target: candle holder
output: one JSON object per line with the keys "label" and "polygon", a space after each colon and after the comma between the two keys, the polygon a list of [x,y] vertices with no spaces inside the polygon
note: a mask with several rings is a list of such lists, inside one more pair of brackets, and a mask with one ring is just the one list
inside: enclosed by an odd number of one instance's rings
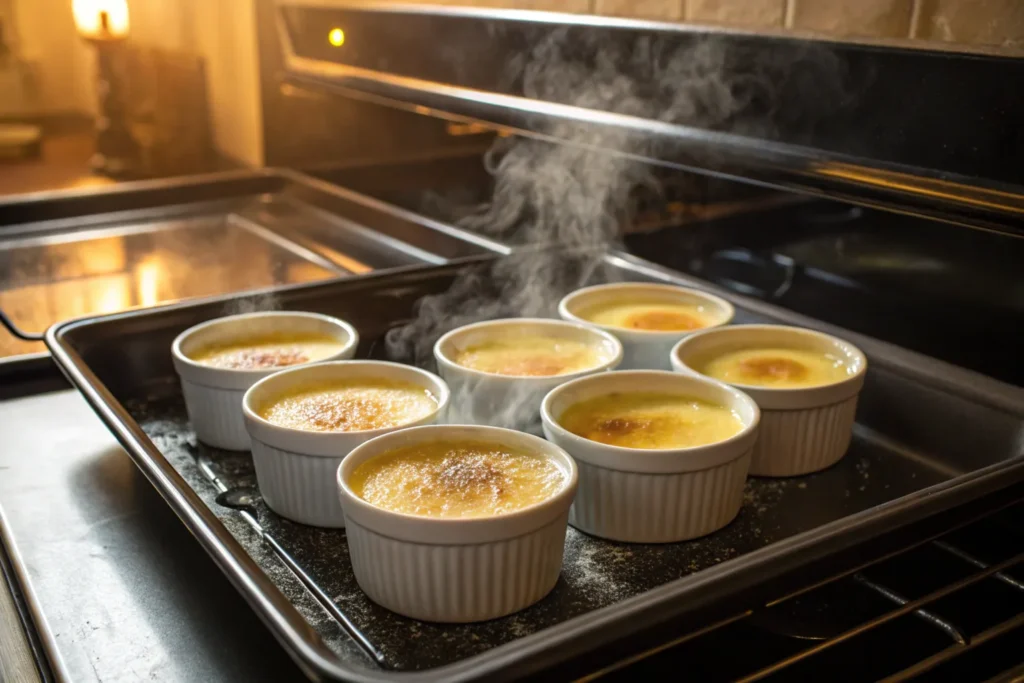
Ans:
{"label": "candle holder", "polygon": [[94,171],[112,177],[131,177],[137,174],[139,163],[139,145],[129,131],[118,68],[123,52],[123,46],[129,32],[129,14],[126,0],[73,0],[73,10],[77,30],[84,40],[97,50],[97,72],[96,85],[99,107],[96,123],[96,151],[89,163]]}

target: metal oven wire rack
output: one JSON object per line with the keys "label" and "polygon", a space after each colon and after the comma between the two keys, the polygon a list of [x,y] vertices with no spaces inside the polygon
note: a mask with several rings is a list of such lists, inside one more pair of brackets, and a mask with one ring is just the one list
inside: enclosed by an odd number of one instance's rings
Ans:
{"label": "metal oven wire rack", "polygon": [[700,628],[672,633],[649,633],[635,639],[638,647],[620,647],[560,672],[579,683],[648,680],[684,665],[689,676],[702,682],[835,680],[852,681],[1012,681],[1024,676],[1024,656],[1018,646],[1024,639],[1024,490],[1020,487],[989,502],[989,512],[965,511],[900,536],[895,548],[878,548],[854,559],[838,573],[810,580],[805,573],[797,579],[796,589]]}

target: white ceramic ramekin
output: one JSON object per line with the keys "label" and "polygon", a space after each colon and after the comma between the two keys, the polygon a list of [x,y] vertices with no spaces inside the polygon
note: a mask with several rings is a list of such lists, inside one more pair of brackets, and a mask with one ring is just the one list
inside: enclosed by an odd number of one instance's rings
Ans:
{"label": "white ceramic ramekin", "polygon": [[[570,524],[588,534],[618,541],[644,543],[677,542],[706,535],[728,524],[739,513],[750,458],[757,435],[760,411],[754,401],[741,392],[715,380],[663,371],[621,371],[579,379],[554,389],[544,399],[541,412],[546,438],[565,449],[577,462],[579,469],[579,488],[570,516]],[[740,432],[724,441],[695,447],[661,450],[628,448],[604,444],[575,435],[558,424],[561,416],[572,404],[612,393],[627,393],[640,391],[680,394],[727,407],[738,415],[744,426]]]}
{"label": "white ceramic ramekin", "polygon": [[698,305],[713,323],[704,329],[726,325],[734,318],[734,307],[727,301],[717,296],[697,290],[668,284],[644,283],[631,283],[627,282],[593,286],[574,291],[562,299],[558,308],[560,316],[566,320],[592,325],[612,334],[619,339],[623,347],[623,357],[620,370],[649,369],[665,370],[670,369],[668,358],[672,348],[681,339],[697,331],[662,331],[634,330],[592,323],[579,316],[580,312],[602,303],[631,302],[635,301]]}
{"label": "white ceramic ramekin", "polygon": [[355,329],[347,322],[325,315],[307,312],[275,311],[226,316],[193,326],[180,334],[172,344],[173,363],[180,380],[188,414],[197,438],[208,445],[229,450],[248,450],[250,445],[242,414],[242,398],[247,389],[260,380],[280,370],[276,368],[245,370],[212,367],[192,360],[191,355],[211,345],[232,343],[277,333],[323,335],[336,338],[342,346],[339,352],[323,360],[339,360],[351,358],[355,353],[359,338]]}
{"label": "white ceramic ramekin", "polygon": [[[435,345],[434,353],[440,375],[451,387],[453,395],[450,417],[453,422],[490,425],[532,431],[539,423],[539,406],[545,394],[553,388],[572,379],[613,369],[619,365],[622,357],[622,345],[613,335],[583,324],[551,319],[518,318],[485,321],[460,327],[442,336]],[[599,365],[576,372],[553,376],[513,376],[484,372],[463,367],[455,362],[456,354],[464,349],[495,339],[510,339],[517,335],[526,336],[538,335],[577,341],[597,347],[607,360]]]}
{"label": "white ceramic ramekin", "polygon": [[750,474],[758,476],[796,476],[825,469],[840,460],[846,452],[851,441],[858,396],[864,384],[867,362],[863,353],[850,343],[832,336],[801,328],[771,325],[738,325],[695,334],[679,343],[672,351],[671,362],[677,372],[698,374],[692,364],[699,364],[719,354],[742,348],[776,347],[803,349],[842,356],[853,371],[848,378],[836,383],[803,388],[775,388],[753,385],[731,384],[754,398],[762,412],[760,432],[751,463]]}
{"label": "white ceramic ramekin", "polygon": [[[252,442],[252,453],[260,492],[267,505],[278,514],[298,522],[314,526],[339,528],[344,526],[344,517],[337,497],[336,472],[343,458],[355,447],[375,437],[407,427],[430,424],[443,418],[449,399],[448,386],[436,375],[414,367],[383,361],[336,361],[281,371],[253,385],[243,398],[244,421]],[[297,388],[353,378],[369,378],[408,382],[429,390],[437,400],[436,410],[418,420],[396,427],[359,431],[315,432],[283,427],[271,423],[259,415],[260,406]]]}
{"label": "white ceramic ramekin", "polygon": [[[561,570],[568,514],[577,486],[577,465],[563,450],[541,438],[515,431],[491,427],[450,425],[404,429],[366,442],[346,456],[337,474],[337,485],[345,514],[349,552],[357,582],[372,600],[394,612],[425,621],[465,623],[493,619],[521,610],[543,598],[554,587]],[[357,467],[374,456],[403,447],[429,442],[463,440],[483,441],[526,450],[551,458],[565,473],[565,485],[549,499],[514,512],[491,517],[460,519],[430,518],[386,511],[359,498],[346,483]]]}

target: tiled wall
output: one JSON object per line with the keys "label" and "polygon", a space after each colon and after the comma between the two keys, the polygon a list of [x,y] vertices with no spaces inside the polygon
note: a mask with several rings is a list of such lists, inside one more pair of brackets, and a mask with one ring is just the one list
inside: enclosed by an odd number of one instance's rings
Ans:
{"label": "tiled wall", "polygon": [[1024,0],[440,0],[452,4],[575,12],[727,25],[749,29],[787,30],[854,38],[908,38],[982,46],[1003,47],[1016,51],[1024,49]]}

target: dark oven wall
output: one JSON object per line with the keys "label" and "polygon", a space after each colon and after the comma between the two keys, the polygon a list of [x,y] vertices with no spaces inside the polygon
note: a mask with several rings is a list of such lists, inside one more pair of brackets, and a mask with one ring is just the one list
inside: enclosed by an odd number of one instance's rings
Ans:
{"label": "dark oven wall", "polygon": [[273,0],[257,0],[257,29],[259,40],[260,76],[263,109],[265,165],[312,170],[323,167],[342,168],[396,160],[460,154],[477,154],[489,146],[493,134],[485,129],[449,123],[440,119],[358,99],[329,95],[284,84],[281,46],[274,22]]}
{"label": "dark oven wall", "polygon": [[[553,102],[617,113],[620,99],[629,100],[624,112],[661,121],[740,136],[727,144],[712,135],[695,135],[712,149],[683,145],[682,161],[744,178],[762,178],[759,163],[783,171],[792,162],[804,176],[823,175],[865,185],[844,160],[856,159],[925,171],[942,183],[958,176],[1002,183],[1020,182],[1019,156],[1024,144],[1019,123],[1020,99],[1004,85],[1018,81],[1024,68],[1018,59],[745,34],[710,33],[694,27],[568,24],[564,27],[510,16],[466,15],[452,9],[384,11],[371,5],[334,7],[298,1],[290,3],[279,26],[273,0],[257,0],[266,163],[309,169],[357,167],[372,163],[481,153],[493,138],[482,125],[441,121],[424,104],[504,123],[507,112],[467,108],[457,96],[427,97],[422,85],[384,86],[371,75],[345,81],[343,94],[326,94],[338,77],[327,70],[303,77],[295,63],[287,86],[279,29],[288,31],[296,56],[320,66],[336,64],[488,94],[537,97],[537,104]],[[544,113],[507,123],[558,138],[577,127],[544,127]],[[594,98],[593,82],[618,95],[617,82],[651,78],[656,88],[625,88],[630,97]],[[653,151],[645,144],[623,150],[672,163],[675,146],[651,140]],[[895,192],[900,180],[886,175],[871,181],[879,192]],[[346,38],[341,50],[327,43],[331,26],[345,26]],[[742,158],[719,167],[728,145],[739,145]],[[403,108],[368,102],[381,94],[404,100]],[[612,147],[601,133],[594,144],[589,129],[581,132],[583,144]],[[788,161],[770,156],[779,142]],[[775,179],[782,187],[817,187]],[[539,48],[559,46],[554,57]],[[638,115],[632,110],[634,99],[643,104]],[[678,73],[678,62],[695,65]],[[497,108],[516,109],[506,101]],[[833,155],[841,166],[831,169]]]}
{"label": "dark oven wall", "polygon": [[[720,166],[722,160],[702,158],[698,153],[707,148],[723,153],[735,147],[744,161],[782,162],[792,156],[817,162],[863,160],[1012,184],[1021,181],[1021,98],[1006,84],[1019,82],[1024,72],[1024,61],[1000,54],[969,54],[882,44],[839,42],[713,30],[689,24],[643,24],[565,15],[517,14],[463,7],[420,7],[290,0],[281,15],[298,61],[290,65],[293,76],[302,82],[354,88],[566,139],[577,137],[578,128],[547,125],[566,118],[661,140],[656,150],[640,145],[639,155],[666,160]],[[566,105],[664,123],[667,127],[643,125],[634,120],[586,119],[549,105]],[[693,134],[692,128],[743,136],[742,141]],[[332,27],[344,27],[344,44],[333,47],[327,38]],[[342,76],[328,65],[341,65],[363,71]],[[515,98],[532,98],[530,106]]]}

